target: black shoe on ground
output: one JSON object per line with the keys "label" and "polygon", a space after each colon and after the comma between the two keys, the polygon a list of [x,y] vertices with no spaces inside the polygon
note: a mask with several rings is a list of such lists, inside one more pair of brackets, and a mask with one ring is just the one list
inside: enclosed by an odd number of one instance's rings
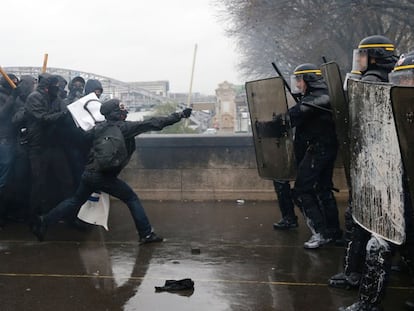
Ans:
{"label": "black shoe on ground", "polygon": [[145,237],[140,239],[140,244],[147,244],[152,243],[163,242],[164,240],[164,239],[156,234],[157,233],[151,232],[150,234]]}
{"label": "black shoe on ground", "polygon": [[32,226],[32,232],[37,238],[39,242],[45,241],[44,240],[44,238],[46,234],[47,228],[47,226],[44,220],[43,216],[37,216],[34,221],[33,225]]}
{"label": "black shoe on ground", "polygon": [[273,224],[273,229],[276,230],[286,230],[296,228],[298,227],[297,217],[296,216],[293,218],[283,218],[278,222]]}

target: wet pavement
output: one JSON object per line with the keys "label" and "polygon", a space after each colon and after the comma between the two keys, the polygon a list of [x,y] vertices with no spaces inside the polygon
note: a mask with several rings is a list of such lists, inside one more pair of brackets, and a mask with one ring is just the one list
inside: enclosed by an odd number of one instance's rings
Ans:
{"label": "wet pavement", "polygon": [[[299,228],[289,231],[274,231],[271,224],[280,218],[275,202],[249,202],[239,205],[235,202],[142,202],[157,233],[167,238],[164,243],[139,246],[132,221],[126,207],[118,201],[112,201],[109,232],[96,226],[84,233],[60,223],[49,230],[45,242],[38,243],[25,226],[17,224],[10,224],[0,232],[0,311],[97,310],[146,310],[150,311],[177,310],[181,311],[268,310],[294,311],[303,310],[336,310],[339,306],[351,304],[357,298],[357,292],[334,289],[327,286],[327,278],[341,270],[343,248],[330,245],[317,250],[304,250],[303,243],[310,235],[301,218]],[[402,311],[405,299],[413,297],[414,289],[407,274],[394,272],[384,302],[385,310]],[[154,286],[164,286],[165,280],[191,278],[195,283],[194,291],[170,292],[155,292]],[[345,200],[340,200],[341,216],[344,210]]]}

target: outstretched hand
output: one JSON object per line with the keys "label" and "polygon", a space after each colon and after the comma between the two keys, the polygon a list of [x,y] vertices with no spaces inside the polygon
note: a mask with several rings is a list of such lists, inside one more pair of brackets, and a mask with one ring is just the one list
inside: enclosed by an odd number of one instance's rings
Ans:
{"label": "outstretched hand", "polygon": [[184,118],[189,118],[192,112],[192,108],[185,108],[181,113],[181,117]]}

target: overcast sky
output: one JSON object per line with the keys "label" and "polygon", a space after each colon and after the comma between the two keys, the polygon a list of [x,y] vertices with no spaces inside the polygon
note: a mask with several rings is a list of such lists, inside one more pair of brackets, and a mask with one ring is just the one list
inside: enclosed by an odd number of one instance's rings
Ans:
{"label": "overcast sky", "polygon": [[2,14],[0,66],[42,66],[44,53],[49,53],[48,66],[84,71],[106,76],[127,82],[138,81],[170,80],[170,92],[189,92],[191,73],[195,43],[198,46],[192,91],[207,94],[213,94],[218,84],[226,80],[235,84],[243,84],[236,70],[237,58],[234,42],[225,37],[223,27],[217,19],[215,10],[210,0],[121,0],[117,1],[101,0],[22,0],[18,1],[8,1]]}

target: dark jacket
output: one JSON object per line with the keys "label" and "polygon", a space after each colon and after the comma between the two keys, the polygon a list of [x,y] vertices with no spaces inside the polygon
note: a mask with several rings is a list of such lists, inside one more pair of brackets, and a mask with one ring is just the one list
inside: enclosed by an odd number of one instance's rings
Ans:
{"label": "dark jacket", "polygon": [[388,74],[393,70],[395,63],[391,63],[387,64],[371,64],[368,68],[368,70],[364,72],[361,78],[361,81],[376,82],[388,82]]}
{"label": "dark jacket", "polygon": [[15,135],[14,134],[12,123],[12,117],[14,113],[15,108],[14,103],[14,99],[11,95],[12,89],[4,86],[0,84],[0,141],[6,141],[12,143]]}
{"label": "dark jacket", "polygon": [[[174,124],[182,119],[179,113],[174,113],[166,117],[156,117],[143,121],[103,121],[105,122],[109,122],[118,126],[120,129],[125,139],[125,142],[128,153],[128,161],[126,161],[125,165],[128,163],[132,155],[136,148],[135,141],[135,136],[145,132],[152,131],[158,131],[169,125]],[[88,162],[86,166],[86,170],[93,171],[97,171],[97,165],[94,156],[93,147],[90,153]],[[95,137],[95,131],[96,127],[95,127],[85,134],[93,138]],[[114,175],[118,175],[123,168],[124,167],[120,167],[118,171],[113,173]]]}
{"label": "dark jacket", "polygon": [[25,126],[25,119],[24,115],[25,111],[25,103],[28,96],[33,92],[35,81],[34,77],[27,75],[21,77],[18,87],[19,91],[18,96],[15,101],[16,108],[15,111],[16,111],[12,119],[13,124],[16,128],[20,128]]}
{"label": "dark jacket", "polygon": [[320,81],[308,87],[306,93],[296,105],[289,109],[289,117],[291,122],[291,126],[296,128],[295,135],[295,149],[299,148],[304,149],[311,144],[322,143],[336,148],[337,144],[335,125],[333,119],[328,91],[326,84],[322,81]]}
{"label": "dark jacket", "polygon": [[27,99],[25,109],[25,116],[28,133],[28,139],[30,148],[41,148],[48,147],[54,139],[54,134],[55,126],[57,126],[59,121],[66,113],[66,112],[62,110],[60,102],[58,98],[51,98],[47,91],[48,86],[54,82],[57,77],[49,74],[43,74],[39,82],[37,89],[30,94]]}

